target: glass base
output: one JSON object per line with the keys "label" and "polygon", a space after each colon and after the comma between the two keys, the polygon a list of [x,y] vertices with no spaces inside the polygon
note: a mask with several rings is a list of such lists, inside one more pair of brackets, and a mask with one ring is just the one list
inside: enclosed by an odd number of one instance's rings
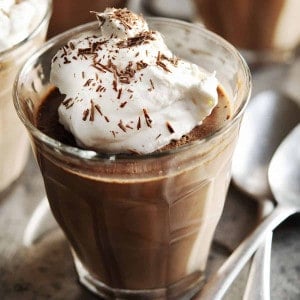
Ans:
{"label": "glass base", "polygon": [[196,278],[195,274],[187,277],[179,282],[169,286],[168,288],[155,289],[143,290],[134,290],[120,289],[112,288],[96,279],[88,272],[77,257],[73,250],[71,248],[74,259],[75,267],[78,274],[80,283],[96,295],[100,296],[105,299],[125,299],[136,300],[138,299],[149,300],[153,299],[158,300],[168,299],[185,300],[190,300],[201,289],[204,284],[204,275],[198,273]]}

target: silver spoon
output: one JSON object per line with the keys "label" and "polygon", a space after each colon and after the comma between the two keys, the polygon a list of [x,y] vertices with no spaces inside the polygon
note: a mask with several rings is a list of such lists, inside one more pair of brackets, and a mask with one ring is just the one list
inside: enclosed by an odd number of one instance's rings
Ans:
{"label": "silver spoon", "polygon": [[[298,107],[295,103],[277,92],[271,91],[266,91],[259,94],[251,100],[245,114],[241,127],[239,140],[233,157],[232,174],[233,181],[237,187],[258,202],[259,206],[259,220],[263,219],[273,210],[274,206],[267,175],[269,163],[276,149],[284,138],[297,124],[300,120]],[[252,263],[243,299],[248,300],[254,299],[258,300],[262,299],[266,300],[270,299],[270,263],[272,236],[272,232],[270,232],[263,243],[255,254]],[[286,119],[281,122],[277,120],[282,120],[282,116],[286,116]]]}
{"label": "silver spoon", "polygon": [[261,222],[251,234],[244,240],[216,273],[210,279],[203,288],[200,294],[200,299],[205,300],[220,300],[228,288],[251,256],[263,241],[267,234],[273,230],[288,217],[295,213],[300,212],[300,125],[296,125],[298,126],[289,134],[276,151],[271,161],[268,174],[269,182],[273,193],[278,204],[271,214]]}

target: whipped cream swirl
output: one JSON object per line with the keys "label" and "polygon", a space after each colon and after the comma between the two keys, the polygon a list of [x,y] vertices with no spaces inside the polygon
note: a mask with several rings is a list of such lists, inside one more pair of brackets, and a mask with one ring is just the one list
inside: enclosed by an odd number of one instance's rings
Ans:
{"label": "whipped cream swirl", "polygon": [[13,46],[27,37],[37,25],[45,14],[47,3],[45,0],[0,0],[0,51],[5,50]]}
{"label": "whipped cream swirl", "polygon": [[78,145],[85,148],[108,153],[137,153],[144,154],[153,152],[188,133],[196,126],[201,124],[204,118],[209,115],[218,101],[217,87],[218,82],[214,74],[209,74],[201,69],[196,65],[178,58],[169,50],[159,32],[150,30],[144,19],[126,9],[107,9],[102,13],[96,13],[100,26],[99,31],[91,32],[86,36],[81,36],[70,41],[57,52],[52,61],[51,81],[65,97],[59,108],[59,121],[75,138]]}

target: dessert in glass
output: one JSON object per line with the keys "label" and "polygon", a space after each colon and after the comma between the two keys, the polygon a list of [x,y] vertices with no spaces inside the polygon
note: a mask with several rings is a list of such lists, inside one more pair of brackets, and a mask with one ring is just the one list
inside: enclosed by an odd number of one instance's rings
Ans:
{"label": "dessert in glass", "polygon": [[51,210],[69,241],[80,282],[95,293],[105,298],[142,299],[178,299],[190,297],[200,289],[203,282],[208,255],[214,232],[222,212],[230,177],[231,159],[245,107],[250,95],[251,83],[248,67],[235,48],[221,38],[197,25],[164,18],[144,18],[125,9],[107,9],[102,13],[94,13],[99,21],[75,28],[52,39],[31,58],[20,72],[15,84],[15,108],[30,134],[35,155],[42,173]]}
{"label": "dessert in glass", "polygon": [[294,56],[295,50],[300,42],[300,29],[298,22],[300,15],[300,2],[296,0],[267,0],[263,1],[257,0],[225,0],[221,1],[215,0],[195,0],[196,7],[198,8],[198,13],[200,18],[209,29],[217,33],[223,37],[241,50],[247,61],[255,63],[274,62],[279,62],[289,60]]}
{"label": "dessert in glass", "polygon": [[0,166],[0,191],[2,191],[10,185],[13,181],[17,179],[24,168],[27,158],[29,150],[29,140],[25,128],[18,118],[13,105],[12,95],[13,83],[19,69],[26,60],[44,41],[48,26],[51,13],[51,0],[22,0],[18,1],[6,0],[0,1],[0,80],[1,84],[0,95],[0,155],[1,159]]}

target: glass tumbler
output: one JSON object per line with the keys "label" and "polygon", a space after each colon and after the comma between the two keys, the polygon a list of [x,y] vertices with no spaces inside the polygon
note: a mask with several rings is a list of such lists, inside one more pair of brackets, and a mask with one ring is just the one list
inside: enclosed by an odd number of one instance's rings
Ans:
{"label": "glass tumbler", "polygon": [[69,146],[47,136],[36,128],[36,111],[53,87],[49,80],[51,60],[59,48],[72,38],[98,28],[98,23],[89,23],[66,32],[52,39],[30,58],[20,72],[15,84],[15,107],[30,135],[34,152],[43,176],[47,195],[52,212],[70,244],[80,282],[93,292],[107,299],[180,299],[190,297],[198,291],[203,283],[207,260],[214,233],[222,212],[230,177],[231,160],[242,116],[251,91],[251,81],[248,67],[235,48],[218,36],[197,25],[169,19],[157,18],[147,18],[151,29],[159,30],[163,35],[168,46],[179,56],[197,64],[211,72],[216,71],[216,76],[226,91],[233,107],[233,117],[218,130],[206,138],[172,150],[144,155],[134,155],[98,153]]}
{"label": "glass tumbler", "polygon": [[0,166],[0,192],[9,186],[13,181],[17,179],[24,168],[28,156],[29,148],[29,140],[25,128],[18,118],[13,105],[12,95],[13,83],[18,71],[22,65],[31,55],[35,51],[41,46],[45,39],[51,13],[52,9],[52,0],[45,0],[45,14],[27,38],[10,48],[0,52],[0,155],[1,159]]}
{"label": "glass tumbler", "polygon": [[300,2],[292,0],[224,0],[220,1],[216,0],[193,0],[197,9],[199,19],[204,23],[207,28],[219,34],[235,46],[239,48],[247,62],[256,66],[272,63],[277,63],[288,62],[295,56],[297,48],[300,44],[300,29],[298,22],[300,15]]}

